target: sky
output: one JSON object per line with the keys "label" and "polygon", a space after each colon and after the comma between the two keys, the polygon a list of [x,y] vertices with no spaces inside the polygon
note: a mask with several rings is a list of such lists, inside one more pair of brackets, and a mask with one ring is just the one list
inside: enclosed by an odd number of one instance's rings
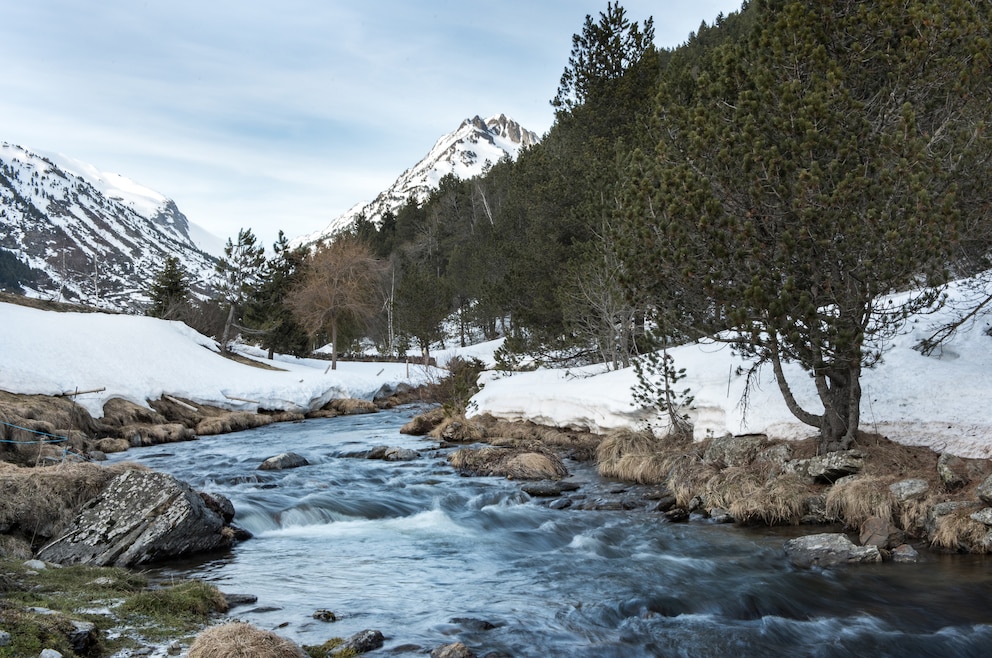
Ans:
{"label": "sky", "polygon": [[[86,391],[75,399],[98,418],[106,401],[116,396],[144,405],[167,394],[203,404],[248,411],[261,408],[300,411],[318,408],[334,397],[371,398],[384,384],[393,387],[404,380],[416,384],[437,380],[438,374],[413,364],[372,362],[338,362],[338,370],[329,370],[327,361],[278,356],[275,364],[284,371],[256,369],[218,356],[216,343],[182,324],[144,316],[94,313],[58,313],[0,303],[0,352],[5,356],[0,371],[0,390],[18,393],[52,395],[67,391]],[[974,283],[955,282],[947,289],[949,305],[938,313],[910,316],[875,368],[865,370],[862,377],[861,426],[864,431],[877,433],[897,442],[973,458],[992,458],[992,418],[987,411],[992,391],[992,350],[988,350],[990,318],[984,316],[964,324],[939,351],[928,357],[913,348],[937,327],[953,318],[962,304],[973,304]],[[470,401],[470,413],[565,427],[580,427],[603,433],[619,427],[640,427],[645,417],[631,392],[637,381],[634,369],[608,370],[602,365],[582,368],[483,373],[484,388]],[[741,403],[750,364],[734,354],[729,345],[703,341],[669,349],[676,368],[685,368],[685,378],[678,382],[694,396],[689,413],[696,439],[727,434],[764,434],[773,439],[801,439],[816,433],[790,414],[769,367],[759,368],[746,404]],[[811,379],[796,363],[782,364],[799,403],[816,414],[821,411]],[[443,367],[453,355],[481,359],[491,367],[502,340],[468,347],[431,350]],[[264,350],[240,346],[241,353],[264,360]],[[664,417],[655,419],[656,426],[664,427]]]}
{"label": "sky", "polygon": [[[405,0],[286,0],[276,3],[253,0],[99,0],[34,0],[0,3],[0,140],[43,153],[59,153],[91,164],[101,171],[124,175],[173,199],[188,218],[224,240],[249,226],[268,246],[281,228],[291,238],[320,229],[354,205],[372,199],[429,152],[435,141],[475,114],[485,118],[503,113],[541,136],[553,125],[551,104],[570,52],[572,35],[580,31],[586,15],[605,13],[607,0],[428,0],[416,3]],[[740,0],[629,0],[621,3],[631,21],[654,17],[657,46],[674,48],[704,21],[739,10]]]}

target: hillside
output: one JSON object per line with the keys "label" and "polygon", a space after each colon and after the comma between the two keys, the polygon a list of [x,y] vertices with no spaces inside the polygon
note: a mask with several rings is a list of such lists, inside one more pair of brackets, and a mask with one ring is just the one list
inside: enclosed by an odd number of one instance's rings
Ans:
{"label": "hillside", "polygon": [[197,291],[206,293],[221,245],[220,240],[189,221],[172,200],[120,175],[101,172],[91,165],[62,156],[44,156],[4,142],[0,147],[0,246],[40,273],[36,280],[24,286],[31,296],[82,303],[107,309],[129,311],[140,309],[149,283],[161,268],[166,256],[177,256],[185,269],[198,284]]}

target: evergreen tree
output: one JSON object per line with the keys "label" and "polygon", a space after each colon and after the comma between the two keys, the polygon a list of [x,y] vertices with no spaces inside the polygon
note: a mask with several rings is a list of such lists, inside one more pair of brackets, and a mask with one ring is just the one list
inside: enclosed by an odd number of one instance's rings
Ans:
{"label": "evergreen tree", "polygon": [[624,77],[628,70],[639,61],[648,50],[653,48],[654,31],[652,18],[648,18],[642,26],[628,20],[625,10],[619,3],[608,2],[606,13],[600,13],[598,21],[594,22],[591,15],[587,15],[581,33],[573,35],[571,54],[552,105],[560,111],[569,111],[591,99],[608,95],[612,90],[612,84]]}
{"label": "evergreen tree", "polygon": [[167,256],[162,269],[157,275],[151,286],[150,295],[152,302],[147,314],[154,317],[171,320],[180,319],[189,302],[190,288],[187,274],[181,265],[178,256]]}
{"label": "evergreen tree", "polygon": [[293,287],[301,281],[308,251],[303,247],[291,248],[287,238],[281,230],[273,247],[274,256],[267,260],[261,276],[260,285],[252,292],[245,309],[245,321],[260,337],[260,343],[268,352],[268,358],[272,360],[275,352],[304,356],[309,350],[309,340],[306,332],[296,321],[286,303],[286,299]]}
{"label": "evergreen tree", "polygon": [[396,288],[394,311],[399,331],[402,335],[415,339],[421,350],[425,365],[430,362],[430,345],[444,339],[443,323],[451,311],[450,293],[443,279],[437,275],[437,271],[423,263],[414,262],[405,265],[402,278]]}
{"label": "evergreen tree", "polygon": [[245,302],[259,283],[265,262],[264,248],[257,243],[257,238],[250,229],[240,229],[236,243],[228,238],[224,250],[224,255],[219,261],[216,269],[221,278],[219,289],[223,299],[228,304],[228,314],[221,339],[221,350],[227,351],[232,328],[235,324],[236,316]]}
{"label": "evergreen tree", "polygon": [[[672,76],[659,99],[656,121],[657,146],[634,156],[623,201],[630,228],[626,244],[628,283],[634,293],[648,292],[663,310],[679,309],[681,318],[698,325],[708,311],[709,329],[727,327],[741,350],[771,364],[788,407],[802,421],[818,429],[825,450],[850,446],[860,423],[861,371],[879,360],[884,344],[905,314],[934,301],[933,287],[882,303],[883,294],[940,283],[960,222],[959,182],[969,178],[968,166],[986,156],[988,143],[982,127],[988,119],[989,3],[955,1],[804,2],[767,0],[750,5],[762,12],[749,39],[712,50],[692,78]],[[809,372],[823,412],[799,405],[781,365],[795,360]]]}

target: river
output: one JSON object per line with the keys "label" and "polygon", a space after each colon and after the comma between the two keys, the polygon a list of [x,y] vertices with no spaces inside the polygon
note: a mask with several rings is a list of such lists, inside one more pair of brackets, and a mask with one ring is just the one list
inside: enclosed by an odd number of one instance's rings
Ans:
{"label": "river", "polygon": [[[227,496],[238,510],[234,522],[255,535],[227,553],[158,567],[153,576],[202,578],[228,592],[255,594],[258,602],[231,610],[230,615],[310,645],[376,628],[387,637],[386,646],[373,655],[409,655],[460,640],[478,653],[520,657],[761,656],[992,656],[992,562],[979,556],[945,556],[922,552],[922,562],[807,570],[791,567],[782,549],[785,539],[817,528],[747,529],[700,520],[675,525],[650,512],[557,510],[521,492],[518,483],[501,479],[460,477],[445,463],[444,452],[428,439],[402,435],[397,431],[418,409],[407,407],[375,414],[281,424],[189,442],[134,449],[113,459],[136,461],[186,480],[198,489]],[[421,458],[407,462],[386,462],[349,456],[382,445],[419,449]],[[312,465],[278,472],[256,470],[265,458],[286,451],[301,453]],[[588,465],[568,463],[583,493],[618,485],[600,480]],[[333,610],[339,621],[330,624],[312,618],[315,609]]]}

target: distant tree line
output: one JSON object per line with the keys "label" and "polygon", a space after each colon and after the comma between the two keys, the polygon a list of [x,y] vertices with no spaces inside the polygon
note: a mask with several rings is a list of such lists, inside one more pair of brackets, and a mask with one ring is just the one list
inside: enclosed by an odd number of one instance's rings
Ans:
{"label": "distant tree line", "polygon": [[[556,121],[541,142],[465,181],[448,175],[423,204],[412,201],[374,221],[361,216],[347,233],[309,250],[291,250],[282,236],[271,259],[254,256],[254,278],[221,286],[244,294],[224,297],[232,325],[274,349],[300,353],[317,344],[355,345],[363,338],[390,355],[416,346],[426,358],[447,327],[462,342],[506,336],[503,358],[509,366],[523,355],[548,363],[603,363],[622,368],[649,353],[702,336],[718,336],[772,371],[792,412],[819,432],[825,450],[849,446],[859,429],[860,373],[881,359],[886,342],[909,312],[937,304],[945,281],[989,268],[992,245],[989,121],[992,110],[992,3],[976,0],[825,1],[755,0],[692,33],[682,46],[667,51],[653,46],[653,21],[632,22],[618,2],[585,19],[552,102]],[[796,385],[813,385],[822,408],[803,409],[793,391]],[[224,257],[222,272],[228,278],[235,272],[243,234]],[[786,382],[783,365],[798,362],[810,376],[809,382]],[[666,357],[657,361],[667,382],[682,377]],[[657,394],[671,406],[672,390]],[[880,300],[899,291],[898,302]]]}

